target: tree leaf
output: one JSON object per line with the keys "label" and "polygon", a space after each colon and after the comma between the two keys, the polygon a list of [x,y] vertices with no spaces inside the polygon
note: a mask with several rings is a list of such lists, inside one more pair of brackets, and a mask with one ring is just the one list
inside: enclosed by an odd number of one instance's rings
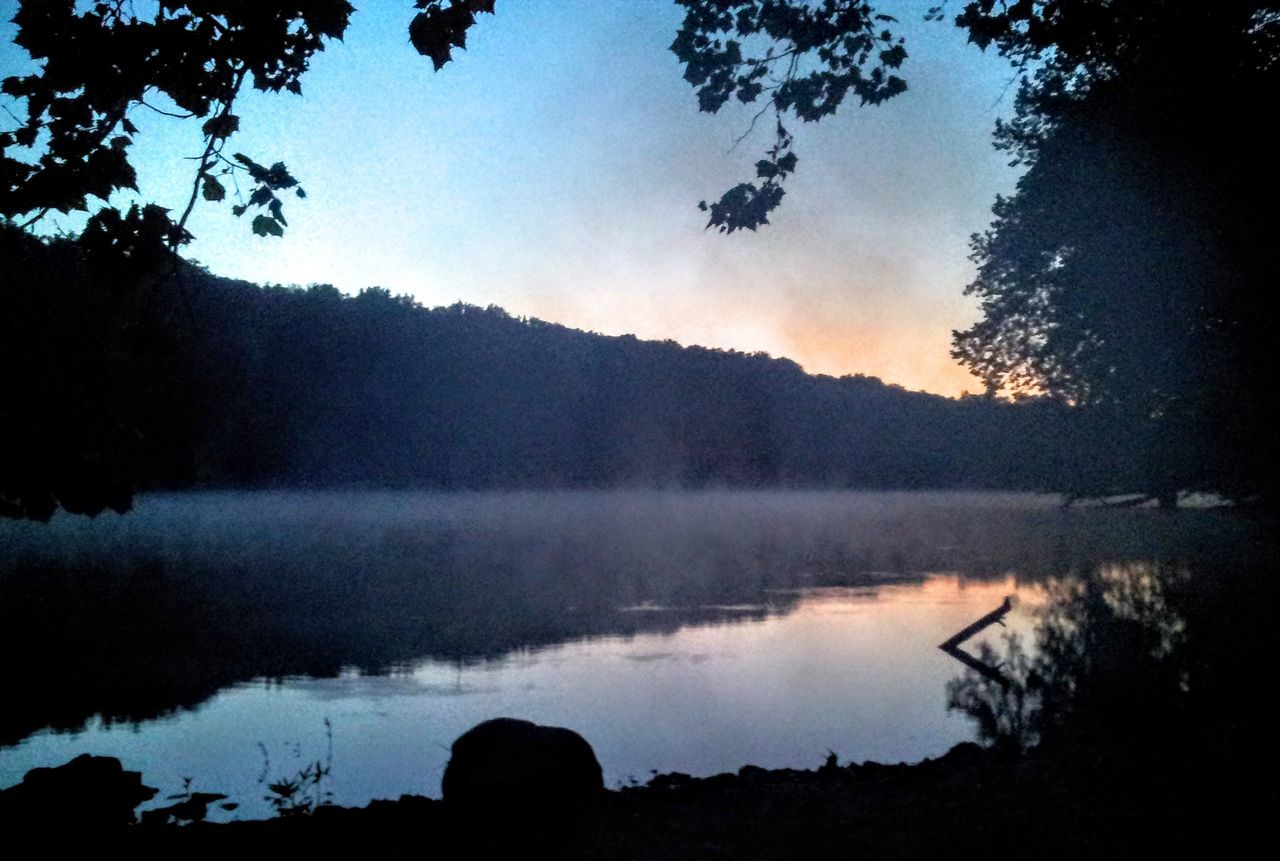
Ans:
{"label": "tree leaf", "polygon": [[212,201],[220,201],[224,199],[226,195],[224,187],[214,178],[210,176],[204,176],[202,186],[202,195],[205,200]]}
{"label": "tree leaf", "polygon": [[283,228],[276,220],[267,215],[260,215],[255,217],[252,223],[252,229],[255,235],[262,236],[266,236],[271,235],[279,237],[283,237]]}
{"label": "tree leaf", "polygon": [[229,115],[212,117],[203,124],[202,133],[207,137],[211,137],[215,139],[224,139],[238,130],[239,119],[236,115]]}

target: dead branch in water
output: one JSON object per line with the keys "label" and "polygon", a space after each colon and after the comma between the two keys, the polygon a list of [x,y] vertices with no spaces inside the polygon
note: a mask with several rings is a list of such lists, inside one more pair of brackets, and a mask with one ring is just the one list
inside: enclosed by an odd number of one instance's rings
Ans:
{"label": "dead branch in water", "polygon": [[961,643],[993,624],[1003,624],[1003,619],[1012,609],[1011,597],[1006,597],[1000,607],[982,617],[972,624],[966,627],[942,643],[939,647],[944,650],[956,649]]}
{"label": "dead branch in water", "polygon": [[993,624],[1004,624],[1003,619],[1012,609],[1011,597],[1007,596],[999,607],[958,632],[939,646],[941,650],[987,678],[1007,689],[1013,682],[997,668],[984,663],[972,655],[959,648],[960,644]]}

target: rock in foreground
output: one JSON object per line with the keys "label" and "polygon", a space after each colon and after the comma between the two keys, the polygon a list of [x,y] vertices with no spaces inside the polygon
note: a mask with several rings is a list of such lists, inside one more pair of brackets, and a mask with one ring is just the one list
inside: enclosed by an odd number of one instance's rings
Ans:
{"label": "rock in foreground", "polygon": [[497,718],[477,725],[456,740],[442,782],[444,803],[461,826],[491,848],[518,846],[535,854],[564,856],[578,854],[579,849],[594,839],[604,787],[602,769],[591,746],[580,734],[565,728],[544,726],[513,718]]}

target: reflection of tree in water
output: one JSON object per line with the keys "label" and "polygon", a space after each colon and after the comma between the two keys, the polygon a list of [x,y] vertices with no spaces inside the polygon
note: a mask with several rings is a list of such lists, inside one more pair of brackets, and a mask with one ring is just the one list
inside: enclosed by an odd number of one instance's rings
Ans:
{"label": "reflection of tree in water", "polygon": [[1012,683],[1002,685],[995,674],[983,674],[971,669],[963,676],[947,683],[948,709],[965,711],[975,722],[979,739],[995,747],[1007,747],[1021,751],[1033,741],[1034,735],[1028,721],[1028,678],[1031,672],[1029,659],[1019,637],[1011,632],[1004,637],[1004,651],[1001,655],[989,642],[979,643],[977,661],[996,670]]}
{"label": "reflection of tree in water", "polygon": [[[793,609],[798,597],[748,582],[736,592],[724,592],[718,566],[709,566],[702,578],[643,583],[634,596],[621,581],[628,573],[595,572],[594,582],[568,561],[520,568],[507,557],[465,557],[453,543],[443,540],[414,546],[415,565],[380,564],[365,570],[338,564],[304,571],[307,577],[269,566],[178,569],[159,558],[97,560],[79,565],[20,561],[0,570],[0,652],[12,656],[7,687],[13,706],[0,711],[0,747],[16,743],[44,726],[74,732],[96,713],[107,723],[140,721],[199,704],[226,686],[257,678],[332,677],[349,670],[371,673],[394,672],[423,658],[473,664],[579,639],[674,632],[682,627],[763,619]],[[621,603],[651,604],[661,611],[626,612]]]}
{"label": "reflection of tree in water", "polygon": [[979,661],[998,668],[1012,683],[1006,686],[972,671],[948,684],[948,706],[968,713],[976,721],[981,739],[1020,750],[1037,743],[1048,746],[1082,743],[1136,745],[1175,723],[1186,694],[1186,623],[1171,605],[1168,593],[1188,576],[1184,568],[1141,562],[1101,566],[1072,578],[1055,578],[1046,583],[1046,598],[1030,653],[1016,634],[1005,635],[1002,652],[985,642],[980,645]]}
{"label": "reflection of tree in water", "polygon": [[1240,815],[1275,792],[1256,792],[1243,774],[1269,775],[1274,758],[1260,664],[1266,652],[1271,566],[1254,562],[1207,567],[1161,562],[1104,565],[1050,580],[1030,646],[1008,634],[999,648],[982,642],[978,659],[1007,676],[1009,685],[970,669],[947,685],[948,708],[966,713],[975,721],[979,737],[994,747],[1025,754],[1027,763],[1096,804],[1127,803],[1138,812],[1154,810]]}

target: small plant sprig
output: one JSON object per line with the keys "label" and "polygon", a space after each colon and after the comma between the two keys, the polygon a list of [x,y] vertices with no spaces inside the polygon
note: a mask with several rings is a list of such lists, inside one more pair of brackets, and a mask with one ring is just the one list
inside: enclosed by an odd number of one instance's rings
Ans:
{"label": "small plant sprig", "polygon": [[326,717],[324,721],[327,743],[326,755],[323,760],[318,759],[307,764],[292,776],[280,778],[268,784],[267,777],[270,771],[269,757],[265,745],[258,744],[264,758],[264,766],[258,782],[266,785],[267,793],[264,798],[281,818],[305,817],[313,814],[318,808],[332,803],[333,793],[326,783],[332,771],[333,742],[331,721]]}

